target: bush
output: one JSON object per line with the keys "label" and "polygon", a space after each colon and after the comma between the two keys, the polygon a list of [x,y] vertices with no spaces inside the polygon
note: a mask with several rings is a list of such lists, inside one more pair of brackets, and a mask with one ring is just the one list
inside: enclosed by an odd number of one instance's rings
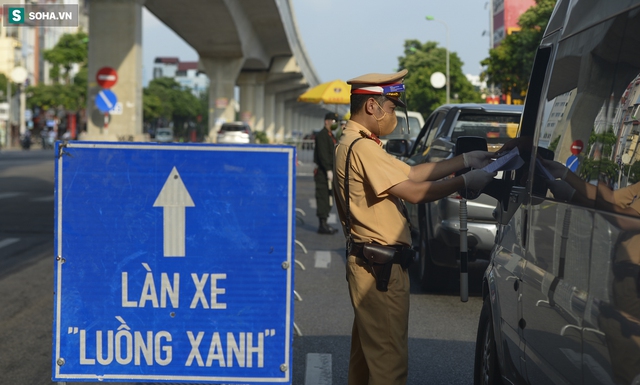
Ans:
{"label": "bush", "polygon": [[266,133],[263,131],[256,131],[255,134],[256,142],[262,144],[269,144],[269,140]]}

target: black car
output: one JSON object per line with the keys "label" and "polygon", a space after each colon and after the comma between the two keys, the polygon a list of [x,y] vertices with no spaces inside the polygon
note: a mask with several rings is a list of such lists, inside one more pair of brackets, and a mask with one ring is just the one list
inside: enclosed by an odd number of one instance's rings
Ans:
{"label": "black car", "polygon": [[494,249],[482,283],[483,306],[479,319],[474,370],[475,384],[640,384],[640,199],[640,149],[638,113],[640,102],[640,1],[558,0],[535,56],[518,138],[510,143],[517,146],[525,165],[489,185],[498,184],[496,215],[499,225]]}
{"label": "black car", "polygon": [[[412,165],[428,162],[437,162],[454,157],[456,138],[471,136],[485,138],[490,151],[497,150],[508,140],[516,136],[523,106],[486,104],[449,104],[438,107],[429,117],[404,161]],[[422,286],[426,290],[442,289],[448,280],[448,271],[458,267],[460,234],[459,215],[459,203],[461,198],[457,193],[450,196],[430,203],[416,204],[406,203],[413,232],[413,243],[419,251],[419,263],[414,265]],[[469,254],[472,260],[476,258],[489,259],[489,253],[494,244],[497,225],[493,215],[496,204],[496,200],[484,194],[476,199],[468,201],[468,240]]]}

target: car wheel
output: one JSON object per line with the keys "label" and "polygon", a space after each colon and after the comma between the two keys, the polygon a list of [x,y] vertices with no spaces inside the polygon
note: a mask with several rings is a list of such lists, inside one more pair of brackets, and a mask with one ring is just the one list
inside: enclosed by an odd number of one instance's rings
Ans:
{"label": "car wheel", "polygon": [[435,265],[431,259],[431,252],[433,241],[430,241],[428,235],[426,212],[424,205],[419,206],[419,224],[420,228],[419,243],[419,248],[418,275],[420,282],[421,288],[426,291],[433,291],[442,290],[446,285],[446,274],[443,274],[443,269]]}
{"label": "car wheel", "polygon": [[480,316],[477,334],[474,369],[474,385],[493,385],[491,384],[501,385],[502,381],[498,366],[496,345],[489,295],[484,300]]}

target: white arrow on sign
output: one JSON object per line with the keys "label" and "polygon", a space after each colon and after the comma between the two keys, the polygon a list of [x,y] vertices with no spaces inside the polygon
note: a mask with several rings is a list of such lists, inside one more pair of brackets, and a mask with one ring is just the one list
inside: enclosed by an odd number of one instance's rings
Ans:
{"label": "white arrow on sign", "polygon": [[196,207],[176,168],[174,166],[157,198],[153,206],[156,207],[163,207],[163,232],[164,242],[163,246],[164,252],[164,257],[185,257],[185,215],[186,207]]}

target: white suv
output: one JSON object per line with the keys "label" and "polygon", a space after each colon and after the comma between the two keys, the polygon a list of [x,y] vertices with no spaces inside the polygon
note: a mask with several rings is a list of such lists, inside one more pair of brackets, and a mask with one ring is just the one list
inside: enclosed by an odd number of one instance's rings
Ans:
{"label": "white suv", "polygon": [[230,144],[244,144],[255,143],[255,137],[248,123],[242,122],[232,122],[228,123],[223,123],[217,135],[217,143]]}

